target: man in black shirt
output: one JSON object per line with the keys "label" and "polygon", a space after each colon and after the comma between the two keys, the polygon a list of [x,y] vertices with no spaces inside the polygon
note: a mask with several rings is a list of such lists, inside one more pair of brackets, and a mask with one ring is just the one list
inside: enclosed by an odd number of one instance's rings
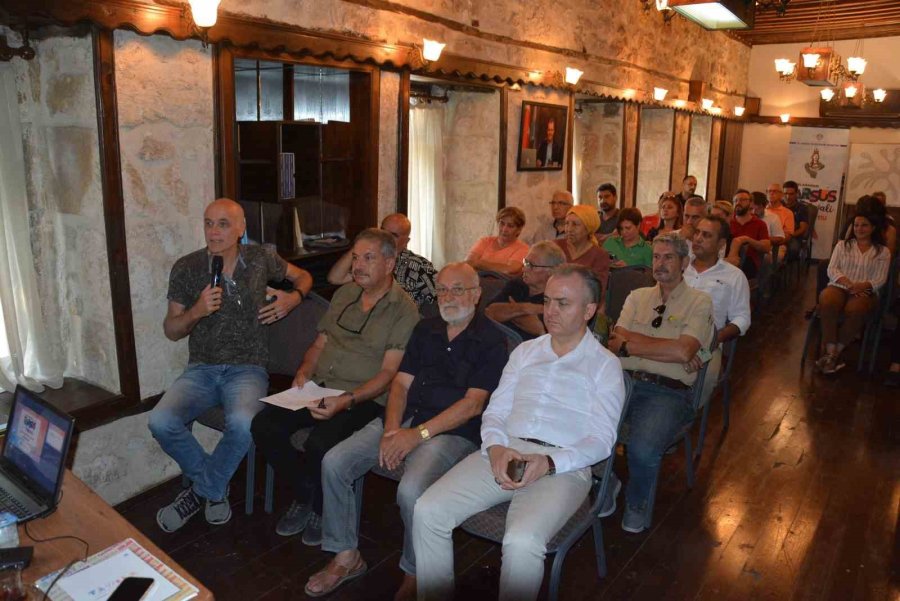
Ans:
{"label": "man in black shirt", "polygon": [[[232,517],[227,495],[228,482],[249,448],[251,419],[264,405],[258,400],[266,395],[268,384],[268,346],[264,326],[281,319],[301,302],[312,286],[312,278],[308,273],[260,246],[238,245],[246,226],[241,205],[223,197],[210,204],[204,212],[204,229],[207,246],[179,259],[171,270],[168,294],[168,310],[164,322],[165,336],[174,342],[189,335],[189,363],[182,375],[170,386],[149,416],[149,428],[166,453],[174,459],[193,484],[157,513],[157,522],[166,533],[177,530],[200,510],[200,501],[205,499],[205,517],[210,524],[224,524]],[[189,425],[200,415],[216,405],[224,407],[226,427],[213,453],[207,453],[192,435]],[[266,288],[268,280],[280,281],[287,278],[295,288],[288,292]],[[212,286],[214,257],[222,258],[221,281]]]}
{"label": "man in black shirt", "polygon": [[358,550],[357,511],[353,482],[377,464],[392,470],[403,464],[404,473],[398,488],[397,501],[406,530],[400,566],[406,576],[396,598],[415,599],[415,561],[411,537],[413,508],[420,494],[461,459],[476,450],[480,444],[480,416],[489,396],[498,383],[507,358],[506,339],[488,320],[475,312],[480,295],[478,274],[466,263],[452,263],[441,270],[435,285],[441,316],[421,321],[413,331],[398,372],[393,381],[383,419],[379,417],[329,451],[322,462],[324,503],[322,550],[336,553],[335,558],[322,570],[310,578],[306,586],[307,595],[319,596],[332,591],[344,582],[364,573],[367,567]]}
{"label": "man in black shirt", "polygon": [[543,298],[545,287],[554,267],[566,262],[564,254],[558,245],[548,241],[544,241],[532,246],[524,261],[524,270],[520,277],[510,280],[493,301],[485,309],[485,315],[512,328],[520,334],[525,341],[547,333],[543,323]]}

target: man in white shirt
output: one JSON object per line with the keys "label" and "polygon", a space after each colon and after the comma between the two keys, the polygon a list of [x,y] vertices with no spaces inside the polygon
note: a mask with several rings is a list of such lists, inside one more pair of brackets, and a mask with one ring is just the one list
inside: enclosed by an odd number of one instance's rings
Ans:
{"label": "man in white shirt", "polygon": [[[685,282],[691,287],[706,292],[712,299],[714,320],[717,330],[716,351],[712,355],[704,384],[703,403],[707,401],[717,382],[721,364],[721,344],[746,333],[751,323],[751,312],[748,280],[741,270],[720,258],[721,252],[726,246],[730,232],[728,223],[719,216],[707,216],[696,225],[692,243],[692,249],[694,257],[684,273]],[[699,369],[699,360],[695,368]]]}
{"label": "man in white shirt", "polygon": [[[414,514],[413,538],[417,564],[418,601],[453,598],[454,581],[452,530],[473,514],[506,501],[511,501],[504,537],[499,599],[511,601],[525,601],[537,598],[543,577],[546,544],[583,502],[591,486],[591,465],[610,456],[617,438],[617,426],[625,398],[622,370],[617,359],[594,338],[587,325],[599,306],[601,286],[595,275],[582,266],[568,264],[558,267],[545,288],[544,322],[549,334],[521,344],[512,354],[481,421],[482,450],[470,455],[441,478],[418,499]],[[512,479],[508,469],[514,461],[526,461],[521,480]]]}
{"label": "man in white shirt", "polygon": [[[761,195],[753,194],[752,201],[752,211],[757,217],[765,222],[768,228],[770,241],[772,245],[778,245],[778,255],[779,261],[782,260],[786,252],[786,238],[784,229],[781,218],[777,215],[768,210],[766,201]],[[764,255],[764,260],[771,262],[771,254]]]}

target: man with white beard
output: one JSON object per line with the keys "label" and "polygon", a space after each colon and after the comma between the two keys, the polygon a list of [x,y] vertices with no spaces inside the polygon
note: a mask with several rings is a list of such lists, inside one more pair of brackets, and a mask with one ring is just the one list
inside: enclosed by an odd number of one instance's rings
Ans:
{"label": "man with white beard", "polygon": [[411,540],[413,509],[419,496],[456,463],[477,449],[480,444],[481,413],[490,395],[496,387],[507,359],[506,339],[501,332],[475,310],[481,294],[477,272],[466,263],[451,263],[438,272],[435,290],[441,316],[420,321],[413,331],[397,375],[393,379],[383,419],[379,417],[329,451],[321,462],[324,503],[322,549],[337,554],[328,565],[309,579],[305,589],[309,596],[322,596],[365,572],[366,565],[358,549],[358,519],[353,482],[377,465],[393,470],[404,463],[404,474],[398,487],[397,502],[405,528],[403,552],[399,563],[405,577],[394,599],[416,599],[415,558]]}

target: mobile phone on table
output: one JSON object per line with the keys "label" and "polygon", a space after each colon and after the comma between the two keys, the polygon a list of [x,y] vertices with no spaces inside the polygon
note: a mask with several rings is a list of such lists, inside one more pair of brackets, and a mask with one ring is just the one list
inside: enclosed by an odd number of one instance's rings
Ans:
{"label": "mobile phone on table", "polygon": [[141,601],[154,587],[155,582],[153,578],[137,577],[128,577],[123,580],[112,594],[107,601]]}
{"label": "mobile phone on table", "polygon": [[521,481],[523,477],[527,462],[523,460],[513,459],[507,464],[507,474],[512,481],[517,483]]}

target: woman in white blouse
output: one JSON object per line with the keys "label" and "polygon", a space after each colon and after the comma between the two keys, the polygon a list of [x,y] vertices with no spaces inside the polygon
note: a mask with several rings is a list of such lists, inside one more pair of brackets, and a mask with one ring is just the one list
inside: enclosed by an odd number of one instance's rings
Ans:
{"label": "woman in white blouse", "polygon": [[[859,335],[869,314],[878,307],[877,293],[886,281],[890,264],[890,252],[885,245],[882,223],[875,215],[858,214],[854,217],[851,233],[835,246],[828,268],[829,283],[819,296],[819,313],[822,325],[822,335],[826,353],[815,364],[821,372],[827,374],[834,373],[846,365],[840,357],[844,348]],[[842,314],[844,318],[843,323],[838,323]]]}

